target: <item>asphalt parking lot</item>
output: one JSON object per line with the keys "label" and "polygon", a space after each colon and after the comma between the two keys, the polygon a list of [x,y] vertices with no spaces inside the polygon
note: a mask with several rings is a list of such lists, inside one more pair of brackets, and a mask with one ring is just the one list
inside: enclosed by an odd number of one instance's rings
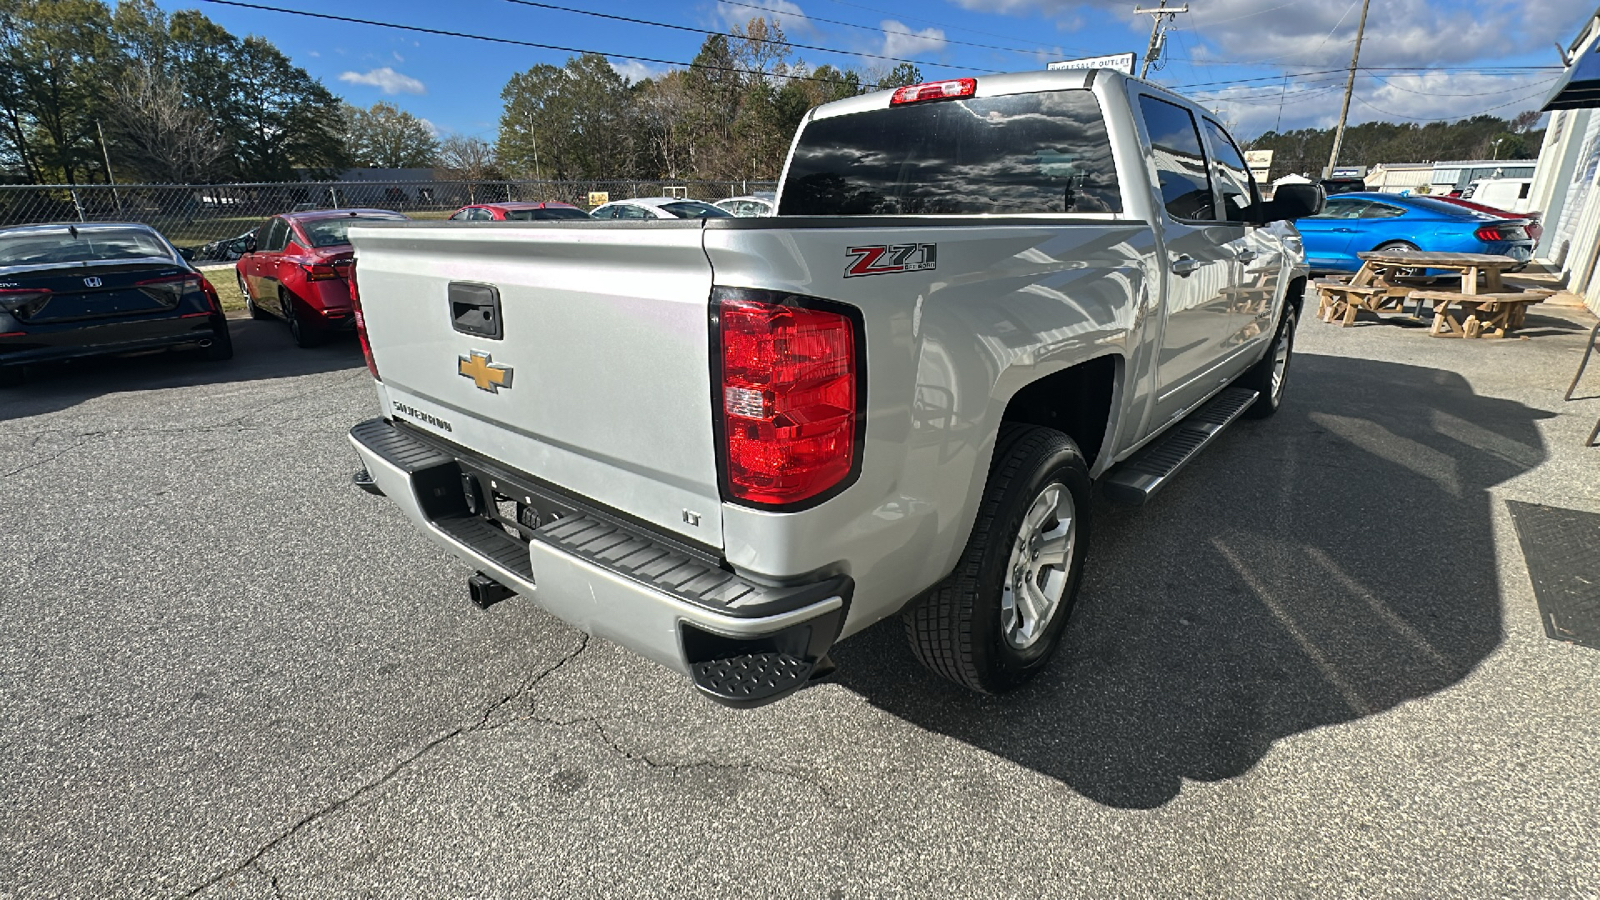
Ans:
{"label": "asphalt parking lot", "polygon": [[481,612],[465,600],[465,568],[421,538],[387,501],[351,489],[347,427],[375,413],[374,394],[354,340],[298,351],[280,323],[235,320],[236,360],[215,364],[168,354],[37,369],[29,387],[0,400],[0,897],[517,897],[1600,896],[1600,651],[1546,638],[1508,501],[1600,512],[1600,450],[1579,447],[1600,412],[1600,367],[1569,404],[1561,400],[1592,318],[1550,307],[1530,318],[1529,341],[1445,341],[1387,322],[1346,329],[1304,322],[1286,408],[1274,420],[1235,427],[1146,509],[1097,508],[1098,531],[1069,638],[1046,676],[1013,697],[978,699],[920,670],[891,620],[838,648],[839,679],[762,710],[735,712],[703,702],[678,678],[513,600]]}

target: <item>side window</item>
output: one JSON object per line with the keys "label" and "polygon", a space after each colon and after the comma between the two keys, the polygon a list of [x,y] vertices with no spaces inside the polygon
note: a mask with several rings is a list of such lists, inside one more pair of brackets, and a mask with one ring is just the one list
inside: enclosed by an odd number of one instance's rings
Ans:
{"label": "side window", "polygon": [[1368,201],[1361,200],[1335,199],[1328,199],[1323,212],[1312,218],[1325,219],[1350,219],[1359,217],[1363,209],[1368,205]]}
{"label": "side window", "polygon": [[620,207],[612,206],[610,207],[600,208],[593,211],[592,216],[597,219],[609,220],[617,218]]}
{"label": "side window", "polygon": [[494,216],[489,210],[482,208],[474,208],[471,212],[470,218],[474,221],[494,221]]}
{"label": "side window", "polygon": [[1222,198],[1222,218],[1231,222],[1246,222],[1246,213],[1255,204],[1257,197],[1254,183],[1249,168],[1237,146],[1221,126],[1209,119],[1204,119],[1205,125],[1215,159],[1214,172]]}
{"label": "side window", "polygon": [[1359,213],[1359,218],[1391,218],[1405,215],[1406,209],[1378,202],[1369,202]]}
{"label": "side window", "polygon": [[450,216],[448,220],[455,221],[460,221],[467,220],[469,217],[470,210],[460,210]]}
{"label": "side window", "polygon": [[1159,189],[1168,214],[1178,220],[1216,220],[1211,180],[1200,136],[1193,116],[1186,108],[1146,95],[1140,95],[1140,105],[1152,145],[1152,153],[1157,171]]}
{"label": "side window", "polygon": [[284,219],[274,218],[266,229],[266,234],[259,249],[270,252],[281,251],[286,246],[289,235],[288,223]]}
{"label": "side window", "polygon": [[619,218],[636,220],[641,219],[650,219],[655,217],[643,208],[630,205],[618,206]]}

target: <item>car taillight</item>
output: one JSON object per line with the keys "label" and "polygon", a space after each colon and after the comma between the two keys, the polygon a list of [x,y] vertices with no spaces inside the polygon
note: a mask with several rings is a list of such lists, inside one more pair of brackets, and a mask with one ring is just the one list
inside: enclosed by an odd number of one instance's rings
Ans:
{"label": "car taillight", "polygon": [[726,498],[766,507],[787,507],[808,501],[819,502],[845,486],[858,471],[861,452],[864,387],[857,312],[844,305],[774,292],[716,287],[711,298],[723,485]]}
{"label": "car taillight", "polygon": [[301,264],[300,266],[309,281],[331,280],[342,277],[332,264],[309,264],[311,265]]}
{"label": "car taillight", "polygon": [[895,90],[890,100],[891,106],[933,100],[952,99],[975,96],[976,80],[972,78],[959,78],[948,80],[904,86]]}
{"label": "car taillight", "polygon": [[221,303],[219,295],[214,286],[203,275],[199,276],[200,287],[211,305],[211,311],[215,313],[221,313]]}
{"label": "car taillight", "polygon": [[1476,230],[1475,235],[1479,240],[1487,242],[1498,242],[1504,240],[1499,226],[1493,225],[1485,225],[1480,227]]}
{"label": "car taillight", "polygon": [[355,263],[352,261],[348,268],[347,275],[351,304],[358,340],[370,373],[375,380],[381,380],[370,346],[364,319],[357,281]]}
{"label": "car taillight", "polygon": [[12,289],[0,289],[0,312],[10,313],[20,318],[31,316],[44,306],[52,296],[52,292],[48,289],[16,288]]}

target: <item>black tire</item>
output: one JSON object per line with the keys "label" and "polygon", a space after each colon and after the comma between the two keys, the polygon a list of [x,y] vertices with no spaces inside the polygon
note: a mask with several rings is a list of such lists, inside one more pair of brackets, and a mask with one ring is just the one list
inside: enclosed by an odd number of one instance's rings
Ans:
{"label": "black tire", "polygon": [[26,376],[24,368],[20,366],[0,366],[0,388],[14,388],[23,386],[26,382]]}
{"label": "black tire", "polygon": [[[958,684],[985,693],[1002,693],[1024,684],[1045,667],[1059,642],[1075,601],[1090,536],[1090,481],[1087,464],[1072,439],[1057,431],[1040,427],[1009,424],[1002,426],[978,515],[956,570],[906,610],[903,619],[912,651],[929,670]],[[1065,566],[1053,567],[1046,577],[1052,584],[1057,572],[1063,576],[1059,598],[1047,615],[1039,616],[1031,638],[1020,647],[1011,632],[1013,625],[1022,622],[1021,607],[1013,600],[1014,620],[1006,609],[1006,589],[1021,551],[1023,567],[1029,563],[1019,536],[1029,511],[1045,497],[1046,489],[1063,489],[1072,502],[1071,521],[1065,526]]]}
{"label": "black tire", "polygon": [[203,348],[203,352],[206,359],[214,361],[230,360],[234,354],[230,331],[225,319],[215,333],[210,346]]}
{"label": "black tire", "polygon": [[[1247,418],[1264,419],[1275,414],[1281,406],[1292,364],[1294,340],[1298,319],[1297,306],[1287,302],[1278,328],[1266,353],[1258,363],[1237,380],[1236,385],[1259,392],[1259,396],[1244,413]],[[1280,351],[1282,365],[1279,369]]]}
{"label": "black tire", "polygon": [[280,290],[280,300],[284,316],[289,325],[291,333],[297,345],[302,348],[309,348],[321,345],[326,340],[322,329],[315,324],[306,321],[293,302],[293,298],[285,291]]}
{"label": "black tire", "polygon": [[[1388,241],[1375,248],[1373,252],[1393,251],[1400,250],[1416,252],[1420,249],[1414,244],[1408,241]],[[1425,278],[1426,269],[1415,268],[1397,270],[1395,274],[1400,277],[1411,278]]]}
{"label": "black tire", "polygon": [[242,275],[236,271],[236,277],[241,292],[245,298],[247,310],[251,319],[256,320],[263,320],[271,318],[270,313],[257,307],[249,292],[247,284]]}

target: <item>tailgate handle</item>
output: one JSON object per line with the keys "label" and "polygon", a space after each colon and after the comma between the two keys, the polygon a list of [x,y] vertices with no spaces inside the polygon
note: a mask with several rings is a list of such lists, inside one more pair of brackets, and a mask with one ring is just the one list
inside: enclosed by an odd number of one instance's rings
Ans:
{"label": "tailgate handle", "polygon": [[491,285],[465,282],[451,282],[448,286],[448,298],[454,331],[488,339],[502,339],[503,333],[500,298],[497,288]]}

